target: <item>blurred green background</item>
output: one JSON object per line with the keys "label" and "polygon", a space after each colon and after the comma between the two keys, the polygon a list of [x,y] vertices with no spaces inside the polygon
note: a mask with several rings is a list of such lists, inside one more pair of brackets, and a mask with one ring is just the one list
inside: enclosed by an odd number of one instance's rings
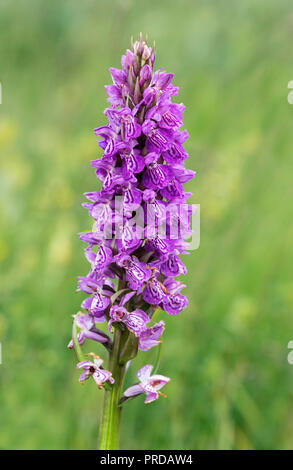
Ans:
{"label": "blurred green background", "polygon": [[[188,187],[194,194],[191,202],[201,203],[201,247],[184,260],[189,270],[186,293],[190,300],[188,309],[179,317],[161,316],[167,322],[160,373],[173,377],[165,390],[168,397],[145,407],[140,397],[126,405],[122,429],[122,448],[139,449],[258,449],[293,448],[293,368],[287,363],[288,343],[293,337],[293,256],[292,147],[293,107],[287,103],[288,83],[293,78],[292,57],[293,8],[291,0],[213,0],[151,0],[147,2],[131,0],[12,1],[0,0],[0,78],[3,89],[3,102],[0,106],[1,206],[0,256],[1,262],[0,333],[3,361],[0,367],[0,447],[5,449],[92,449],[96,447],[98,420],[102,397],[92,382],[79,386],[74,354],[65,348],[71,334],[71,315],[78,310],[83,294],[75,294],[76,276],[87,273],[88,265],[83,256],[83,244],[75,234],[90,229],[91,221],[82,206],[84,192],[96,189],[96,177],[88,162],[99,154],[92,128],[104,124],[105,84],[110,83],[109,66],[119,67],[121,55],[128,46],[130,37],[146,31],[157,46],[157,66],[175,72],[175,84],[180,86],[179,102],[186,103],[185,125],[191,136],[185,145],[190,155],[188,166],[199,173]],[[155,351],[139,354],[125,383],[130,386],[138,366],[154,360]]]}

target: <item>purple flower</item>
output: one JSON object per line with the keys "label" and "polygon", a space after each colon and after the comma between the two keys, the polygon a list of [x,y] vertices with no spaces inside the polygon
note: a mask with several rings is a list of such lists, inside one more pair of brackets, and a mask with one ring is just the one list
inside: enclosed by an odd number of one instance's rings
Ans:
{"label": "purple flower", "polygon": [[155,277],[152,277],[148,282],[143,292],[143,296],[144,300],[150,304],[155,305],[157,305],[161,303],[165,297],[164,287],[162,285]]}
{"label": "purple flower", "polygon": [[150,321],[149,317],[143,310],[139,309],[129,312],[123,306],[115,305],[110,308],[110,320],[108,326],[109,331],[111,331],[111,326],[113,322],[121,322],[125,324],[127,328],[131,331],[137,336],[139,336],[141,331],[145,328],[146,323]]}
{"label": "purple flower", "polygon": [[127,328],[131,331],[137,336],[139,336],[141,331],[146,328],[146,323],[150,322],[150,317],[146,313],[140,309],[137,309],[130,312],[123,306],[136,294],[133,292],[129,292],[121,298],[119,305],[116,304],[111,307],[109,315],[110,319],[108,323],[108,329],[111,333],[112,329],[112,323],[117,322],[125,324]]}
{"label": "purple flower", "polygon": [[146,117],[148,119],[152,119],[156,121],[159,125],[162,128],[174,130],[178,130],[183,124],[182,119],[182,114],[184,110],[184,106],[176,104],[170,104],[167,99],[162,101],[159,101],[157,105],[153,107],[147,112]]}
{"label": "purple flower", "polygon": [[118,250],[120,250],[128,254],[129,254],[136,250],[142,243],[142,236],[141,232],[138,227],[136,229],[133,227],[126,221],[123,225],[117,229],[120,230],[119,240],[118,238],[116,242]]}
{"label": "purple flower", "polygon": [[82,276],[78,277],[78,287],[77,291],[82,291],[90,295],[96,293],[100,286],[101,281],[96,279],[92,276],[92,272],[87,276]]}
{"label": "purple flower", "polygon": [[188,302],[186,297],[180,294],[170,294],[164,298],[162,303],[162,307],[168,314],[172,315],[176,315],[178,314],[187,306]]}
{"label": "purple flower", "polygon": [[126,84],[127,82],[127,77],[125,72],[119,69],[114,68],[110,68],[109,70],[111,74],[113,81],[114,84],[118,86],[121,86]]}
{"label": "purple flower", "polygon": [[100,147],[104,150],[104,157],[108,157],[114,155],[115,151],[115,147],[117,143],[117,141],[120,142],[121,140],[118,136],[117,132],[110,127],[110,125],[106,125],[108,126],[103,126],[99,127],[94,130],[95,134],[96,135],[103,138],[104,140],[100,142],[99,143]]}
{"label": "purple flower", "polygon": [[171,144],[171,140],[172,134],[169,130],[161,129],[156,126],[155,122],[150,120],[146,120],[142,127],[142,132],[147,136],[146,143],[146,147],[149,152],[162,152],[168,150]]}
{"label": "purple flower", "polygon": [[154,74],[152,82],[152,86],[153,84],[157,89],[161,91],[167,88],[168,86],[171,82],[174,76],[174,74],[165,72],[166,71],[160,71],[160,70],[155,73]]}
{"label": "purple flower", "polygon": [[106,295],[104,295],[100,292],[96,292],[94,296],[86,298],[82,303],[82,307],[87,310],[95,317],[95,321],[103,322],[104,320],[104,313],[105,309],[109,306],[110,300]]}
{"label": "purple flower", "polygon": [[165,323],[164,321],[160,321],[153,326],[152,327],[143,329],[140,333],[139,338],[138,344],[138,348],[143,351],[146,351],[159,344],[160,343],[159,339],[161,336],[165,328]]}
{"label": "purple flower", "polygon": [[100,367],[103,362],[103,360],[98,356],[93,353],[87,354],[93,357],[93,361],[83,361],[77,364],[77,369],[84,369],[80,376],[79,381],[81,383],[91,377],[93,378],[99,388],[102,388],[102,383],[107,382],[112,385],[114,382],[111,372],[110,372]]}
{"label": "purple flower", "polygon": [[168,259],[162,263],[161,268],[161,272],[166,276],[177,276],[181,274],[186,274],[186,270],[187,271],[185,266],[181,261],[176,254],[171,253],[168,257]]}
{"label": "purple flower", "polygon": [[134,290],[139,290],[143,285],[151,276],[151,272],[149,268],[147,268],[146,264],[139,261],[136,257],[132,257],[128,255],[122,253],[116,257],[116,263],[121,267],[125,269],[126,275],[126,279],[130,288]]}
{"label": "purple flower", "polygon": [[148,154],[145,160],[147,167],[146,171],[144,172],[142,181],[145,187],[149,189],[161,189],[165,187],[168,183],[169,179],[169,175],[168,168],[164,165],[158,163],[159,155],[154,152]]}
{"label": "purple flower", "polygon": [[165,396],[159,390],[170,381],[170,378],[160,375],[156,374],[151,376],[152,365],[146,365],[139,369],[136,375],[140,382],[128,388],[124,393],[124,397],[129,397],[144,393],[146,394],[146,398],[144,402],[146,404],[158,399],[159,395]]}
{"label": "purple flower", "polygon": [[85,251],[85,255],[88,260],[91,264],[91,271],[92,273],[101,274],[102,276],[104,268],[108,266],[112,261],[113,256],[112,255],[112,249],[104,245],[101,245],[98,250],[97,253],[95,253],[88,249]]}
{"label": "purple flower", "polygon": [[120,130],[122,139],[124,142],[128,142],[132,139],[135,139],[140,136],[141,132],[141,126],[138,124],[137,119],[132,113],[130,109],[126,108],[118,109],[108,108],[105,112],[109,120],[110,125],[114,131],[118,134]]}

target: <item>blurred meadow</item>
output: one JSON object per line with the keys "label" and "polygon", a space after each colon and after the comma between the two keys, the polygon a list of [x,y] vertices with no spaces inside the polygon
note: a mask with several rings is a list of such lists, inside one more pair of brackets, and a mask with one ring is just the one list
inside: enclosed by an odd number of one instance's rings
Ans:
{"label": "blurred meadow", "polygon": [[[288,343],[293,337],[293,216],[292,151],[293,107],[287,102],[288,82],[293,79],[292,57],[293,7],[290,0],[196,0],[150,0],[146,2],[130,0],[87,0],[81,1],[2,0],[0,6],[0,80],[2,84],[2,102],[0,106],[1,212],[0,253],[1,267],[0,338],[3,362],[0,366],[0,449],[95,449],[102,394],[91,381],[80,386],[74,353],[66,349],[71,333],[71,315],[78,311],[83,295],[75,292],[77,276],[87,273],[88,265],[83,256],[83,245],[75,233],[90,229],[91,223],[86,210],[81,207],[84,192],[94,190],[98,182],[88,162],[100,155],[92,129],[106,122],[103,113],[106,104],[104,85],[111,82],[108,70],[110,66],[119,67],[121,55],[129,45],[131,34],[136,38],[141,30],[156,42],[157,66],[175,73],[175,84],[181,87],[178,101],[186,104],[184,125],[191,135],[185,146],[190,155],[186,166],[197,171],[197,177],[187,186],[193,193],[192,202],[201,204],[201,246],[183,259],[189,270],[185,292],[190,301],[188,308],[177,318],[161,313],[166,323],[160,372],[173,378],[165,390],[168,397],[145,407],[141,398],[126,404],[122,428],[121,449],[293,449],[293,367],[287,363]],[[137,367],[154,360],[155,351],[139,354],[127,376],[126,386],[132,384]]]}

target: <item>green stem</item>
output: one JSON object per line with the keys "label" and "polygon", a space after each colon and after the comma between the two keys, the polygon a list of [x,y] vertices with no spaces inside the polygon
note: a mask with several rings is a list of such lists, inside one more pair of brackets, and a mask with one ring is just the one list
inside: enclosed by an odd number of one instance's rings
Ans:
{"label": "green stem", "polygon": [[113,385],[110,389],[105,389],[104,394],[104,400],[101,419],[99,441],[99,450],[118,450],[119,442],[119,432],[120,418],[122,407],[119,406],[122,385],[125,372],[125,364],[121,365],[119,361],[123,340],[123,333],[117,328],[115,328],[113,347],[109,355],[108,369],[112,372],[113,377],[115,381]]}
{"label": "green stem", "polygon": [[85,360],[83,353],[78,341],[77,334],[76,321],[75,316],[73,320],[72,336],[73,340],[74,348],[78,361],[81,362]]}

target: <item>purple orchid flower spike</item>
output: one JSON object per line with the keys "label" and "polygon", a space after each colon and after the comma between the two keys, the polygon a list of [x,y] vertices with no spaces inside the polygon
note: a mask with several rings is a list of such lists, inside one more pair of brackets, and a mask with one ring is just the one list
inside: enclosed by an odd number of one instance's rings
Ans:
{"label": "purple orchid flower spike", "polygon": [[[105,86],[108,104],[104,112],[105,122],[94,130],[101,155],[90,162],[95,172],[100,188],[84,193],[87,200],[83,205],[93,222],[91,230],[79,234],[80,239],[86,244],[85,256],[90,265],[88,274],[78,277],[78,291],[87,294],[81,302],[83,311],[74,318],[72,340],[67,347],[74,349],[78,359],[78,368],[83,370],[80,377],[81,382],[92,376],[100,389],[105,383],[105,398],[101,422],[100,449],[117,449],[118,441],[119,408],[128,397],[146,393],[145,404],[155,400],[161,395],[160,390],[170,379],[161,375],[151,375],[152,365],[146,365],[137,372],[139,383],[127,389],[122,400],[120,395],[127,364],[141,351],[147,351],[160,345],[165,326],[164,320],[152,321],[153,312],[175,316],[182,312],[188,303],[187,299],[180,291],[186,286],[177,280],[177,276],[185,275],[187,271],[180,256],[186,254],[188,247],[187,239],[191,234],[190,224],[193,211],[186,201],[192,194],[184,191],[184,186],[196,173],[184,167],[188,154],[183,145],[189,135],[183,128],[184,105],[173,101],[179,90],[172,82],[174,75],[161,69],[154,71],[155,53],[141,35],[121,57],[121,68],[110,68],[111,84]],[[109,371],[102,368],[102,360],[91,352],[92,360],[84,360],[83,350],[90,340],[94,340],[97,347],[104,346],[109,354]],[[110,334],[96,328],[96,323],[104,323]]]}
{"label": "purple orchid flower spike", "polygon": [[160,392],[160,389],[170,381],[170,378],[160,375],[156,374],[151,376],[152,365],[146,365],[139,369],[137,373],[137,377],[141,382],[128,388],[124,393],[124,397],[130,397],[144,393],[146,394],[146,398],[144,403],[149,403],[158,399],[159,395],[166,396]]}
{"label": "purple orchid flower spike", "polygon": [[80,368],[84,369],[80,376],[79,381],[81,383],[91,377],[93,378],[99,388],[102,388],[102,383],[107,382],[112,385],[114,382],[111,372],[108,371],[100,367],[104,361],[98,356],[93,353],[89,353],[88,355],[93,357],[93,361],[83,361],[77,364],[76,368],[80,369]]}
{"label": "purple orchid flower spike", "polygon": [[[83,344],[86,338],[96,341],[100,343],[108,343],[110,338],[103,332],[95,329],[95,323],[94,319],[91,315],[85,314],[75,315],[74,317],[76,321],[76,325],[80,328],[80,332],[78,333],[77,337],[79,344]],[[68,344],[68,348],[71,349],[74,347],[72,339]]]}

